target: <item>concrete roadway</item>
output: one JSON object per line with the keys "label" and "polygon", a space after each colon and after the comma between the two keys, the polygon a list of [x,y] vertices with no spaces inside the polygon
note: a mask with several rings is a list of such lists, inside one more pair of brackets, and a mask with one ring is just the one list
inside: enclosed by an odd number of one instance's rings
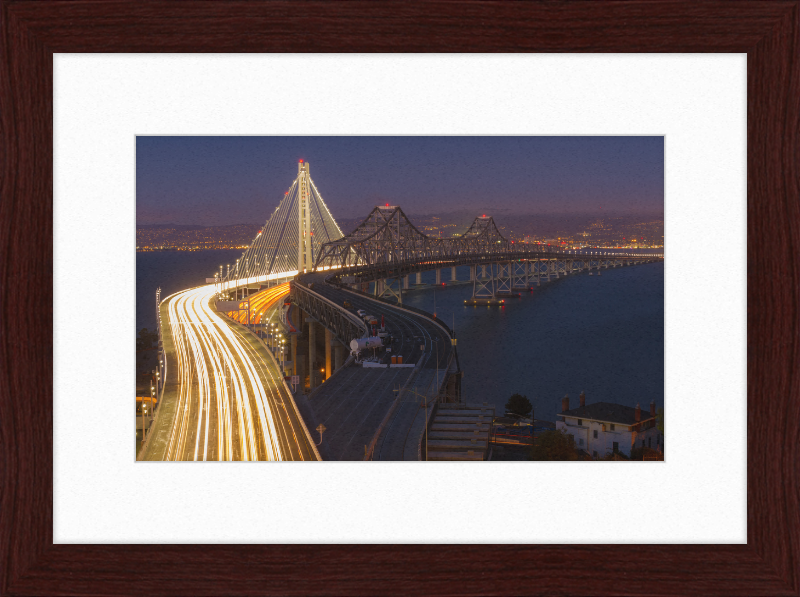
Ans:
{"label": "concrete roadway", "polygon": [[204,286],[173,295],[163,302],[161,308],[164,346],[167,360],[167,376],[161,406],[144,454],[144,460],[316,460],[316,454],[275,362],[262,342],[242,326],[222,317],[213,307],[213,286]]}
{"label": "concrete roadway", "polygon": [[[309,428],[313,429],[322,422],[327,428],[319,450],[325,460],[364,460],[365,451],[398,397],[399,390],[407,385],[410,390],[416,383],[418,393],[429,388],[434,392],[438,348],[440,368],[447,362],[451,348],[449,335],[428,318],[325,283],[323,273],[302,276],[303,284],[314,283],[312,291],[342,306],[345,300],[350,302],[352,312],[362,309],[379,319],[383,315],[387,329],[393,335],[392,352],[383,359],[385,363],[391,354],[402,354],[405,363],[420,364],[415,368],[365,368],[355,365],[337,371],[331,378],[309,395],[306,401],[297,399]],[[418,407],[422,398],[407,390],[402,396],[386,425],[373,452],[373,460],[416,460],[419,438],[424,428],[425,409]],[[439,372],[440,383],[444,383],[444,371]]]}

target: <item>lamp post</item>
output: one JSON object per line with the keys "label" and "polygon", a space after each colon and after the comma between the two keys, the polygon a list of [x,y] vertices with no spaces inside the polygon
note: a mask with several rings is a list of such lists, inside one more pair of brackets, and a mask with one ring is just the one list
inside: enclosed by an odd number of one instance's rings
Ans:
{"label": "lamp post", "polygon": [[146,435],[145,421],[146,411],[147,406],[145,400],[145,396],[142,399],[142,417],[141,415],[142,421],[142,447],[145,441]]}
{"label": "lamp post", "polygon": [[[146,397],[143,397],[142,402],[142,446],[144,443],[146,438],[146,434],[148,429],[147,418],[149,414],[147,406]],[[151,383],[150,392],[150,400],[151,406],[154,393],[154,387]]]}
{"label": "lamp post", "polygon": [[425,411],[425,461],[428,461],[428,431],[427,408],[427,393],[424,397]]}
{"label": "lamp post", "polygon": [[439,388],[439,353],[438,334],[434,339],[436,347],[437,364],[436,369],[436,388],[437,398],[438,400]]}

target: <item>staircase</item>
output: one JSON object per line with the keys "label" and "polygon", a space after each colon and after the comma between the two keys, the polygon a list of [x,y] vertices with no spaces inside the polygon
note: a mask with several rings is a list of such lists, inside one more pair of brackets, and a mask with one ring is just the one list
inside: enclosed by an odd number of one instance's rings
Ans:
{"label": "staircase", "polygon": [[472,404],[440,403],[429,429],[427,441],[428,461],[481,461],[487,458],[491,428],[494,412],[494,406]]}

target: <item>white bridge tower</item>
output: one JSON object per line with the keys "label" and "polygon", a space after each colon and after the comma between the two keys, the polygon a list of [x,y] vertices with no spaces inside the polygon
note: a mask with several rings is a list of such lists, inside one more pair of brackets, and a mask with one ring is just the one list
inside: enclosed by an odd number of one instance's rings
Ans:
{"label": "white bridge tower", "polygon": [[310,271],[313,266],[312,238],[313,232],[311,221],[310,188],[310,180],[309,163],[300,160],[298,164],[298,175],[297,179],[298,197],[298,249],[297,268],[299,273]]}
{"label": "white bridge tower", "polygon": [[301,159],[298,164],[298,175],[271,215],[238,261],[239,265],[224,275],[220,272],[217,279],[239,286],[247,284],[255,285],[289,277],[311,270],[314,266],[315,254],[323,244],[341,239],[343,235],[310,176],[308,163]]}

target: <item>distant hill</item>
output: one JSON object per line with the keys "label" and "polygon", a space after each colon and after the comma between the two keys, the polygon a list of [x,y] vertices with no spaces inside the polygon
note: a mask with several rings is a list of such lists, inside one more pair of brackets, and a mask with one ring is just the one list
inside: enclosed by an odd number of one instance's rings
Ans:
{"label": "distant hill", "polygon": [[155,225],[137,225],[136,240],[137,250],[141,251],[170,249],[179,250],[224,249],[243,248],[249,244],[261,228],[260,225],[246,224],[219,226],[208,226],[165,224]]}

